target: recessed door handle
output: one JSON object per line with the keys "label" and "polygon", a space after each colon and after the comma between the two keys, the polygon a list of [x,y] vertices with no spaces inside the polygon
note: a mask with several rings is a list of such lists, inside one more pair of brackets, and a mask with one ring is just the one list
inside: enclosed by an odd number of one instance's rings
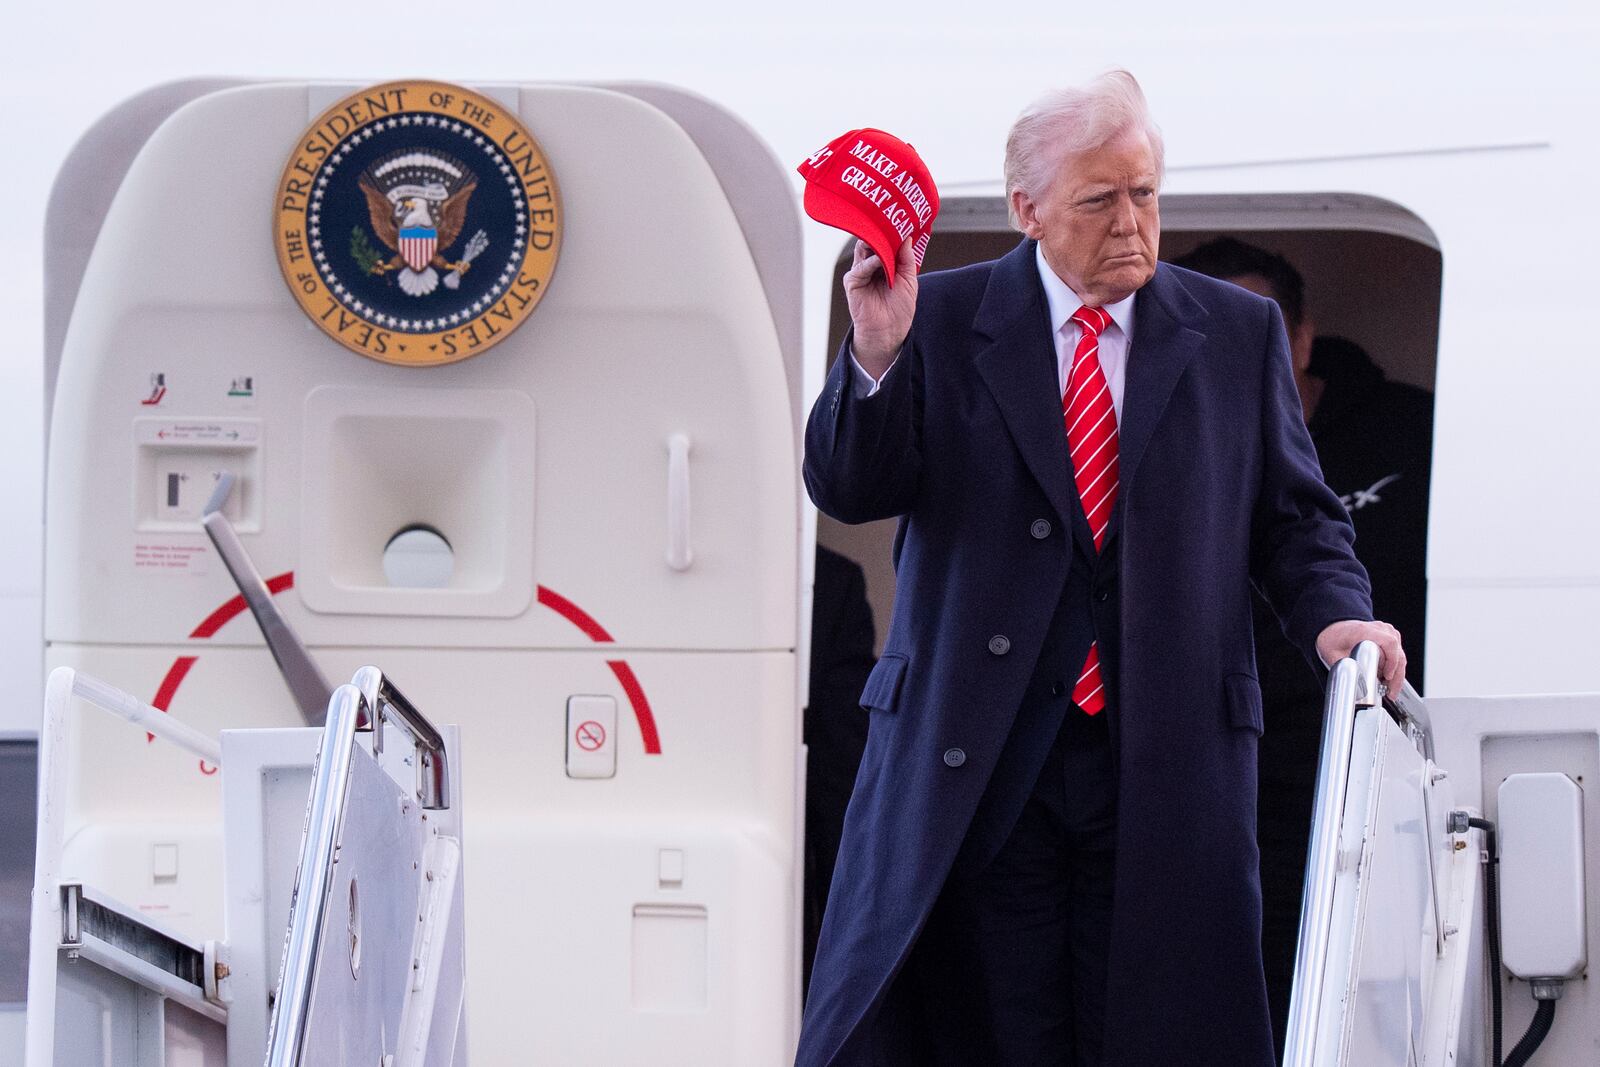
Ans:
{"label": "recessed door handle", "polygon": [[666,560],[670,568],[682,572],[690,568],[693,558],[690,529],[690,474],[689,469],[690,441],[687,435],[675,432],[667,440],[668,456],[667,514],[668,531]]}

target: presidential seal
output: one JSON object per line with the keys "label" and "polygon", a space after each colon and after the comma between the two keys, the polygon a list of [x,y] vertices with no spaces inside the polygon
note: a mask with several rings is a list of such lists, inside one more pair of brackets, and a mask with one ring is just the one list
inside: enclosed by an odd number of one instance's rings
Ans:
{"label": "presidential seal", "polygon": [[419,366],[454,362],[482,352],[505,338],[532,313],[548,286],[560,247],[562,219],[555,179],[538,144],[510,109],[494,100],[458,86],[424,81],[386,83],[348,96],[323,113],[300,140],[279,181],[273,232],[282,273],[300,306],[322,330],[352,351],[390,363]]}

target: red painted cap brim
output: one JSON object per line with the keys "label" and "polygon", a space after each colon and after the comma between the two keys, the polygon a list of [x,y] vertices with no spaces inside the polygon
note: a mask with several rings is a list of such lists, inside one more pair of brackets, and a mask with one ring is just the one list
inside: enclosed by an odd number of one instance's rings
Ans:
{"label": "red painted cap brim", "polygon": [[899,245],[898,235],[885,222],[882,227],[873,213],[847,201],[816,181],[808,180],[803,201],[805,212],[816,221],[842,230],[865,241],[879,257],[890,287],[894,284],[896,258]]}

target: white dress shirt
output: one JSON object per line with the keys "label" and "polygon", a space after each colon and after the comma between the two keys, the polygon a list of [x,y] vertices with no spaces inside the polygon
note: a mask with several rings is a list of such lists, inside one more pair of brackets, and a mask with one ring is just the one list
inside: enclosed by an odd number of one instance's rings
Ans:
{"label": "white dress shirt", "polygon": [[[1057,360],[1058,392],[1064,395],[1071,372],[1073,358],[1083,330],[1071,317],[1084,303],[1045,261],[1041,247],[1036,246],[1036,263],[1046,298]],[[1127,359],[1134,325],[1134,294],[1104,308],[1113,321],[1100,333],[1097,355],[1111,395],[1117,420],[1121,424]],[[854,374],[854,391],[857,398],[867,398],[876,393],[898,359],[876,380],[856,361],[852,350],[851,357]]]}

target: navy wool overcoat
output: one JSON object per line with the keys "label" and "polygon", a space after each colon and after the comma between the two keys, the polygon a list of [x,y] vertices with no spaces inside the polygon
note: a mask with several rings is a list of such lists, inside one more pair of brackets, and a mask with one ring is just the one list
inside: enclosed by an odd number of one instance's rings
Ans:
{"label": "navy wool overcoat", "polygon": [[[1137,296],[1120,431],[1121,490],[1106,544],[1118,539],[1118,648],[1095,614],[1114,699],[1109,710],[1119,766],[1119,822],[1105,1048],[1110,1067],[1269,1067],[1272,1053],[1259,948],[1260,900],[1255,827],[1257,741],[1263,726],[1252,633],[1251,582],[1266,592],[1290,638],[1311,658],[1319,631],[1334,621],[1371,618],[1370,591],[1345,510],[1324,483],[1304,424],[1277,305],[1239,288],[1163,264]],[[1095,557],[1070,471],[1053,344],[1031,239],[1000,260],[923,276],[910,338],[877,394],[854,396],[848,359],[839,358],[808,421],[804,476],[817,507],[847,524],[898,516],[896,604],[883,655],[861,698],[870,715],[870,736],[846,822],[796,1057],[799,1065],[898,1063],[905,1044],[882,1008],[957,857],[1015,718],[1072,569]],[[1063,536],[1041,537],[1041,518]]]}

